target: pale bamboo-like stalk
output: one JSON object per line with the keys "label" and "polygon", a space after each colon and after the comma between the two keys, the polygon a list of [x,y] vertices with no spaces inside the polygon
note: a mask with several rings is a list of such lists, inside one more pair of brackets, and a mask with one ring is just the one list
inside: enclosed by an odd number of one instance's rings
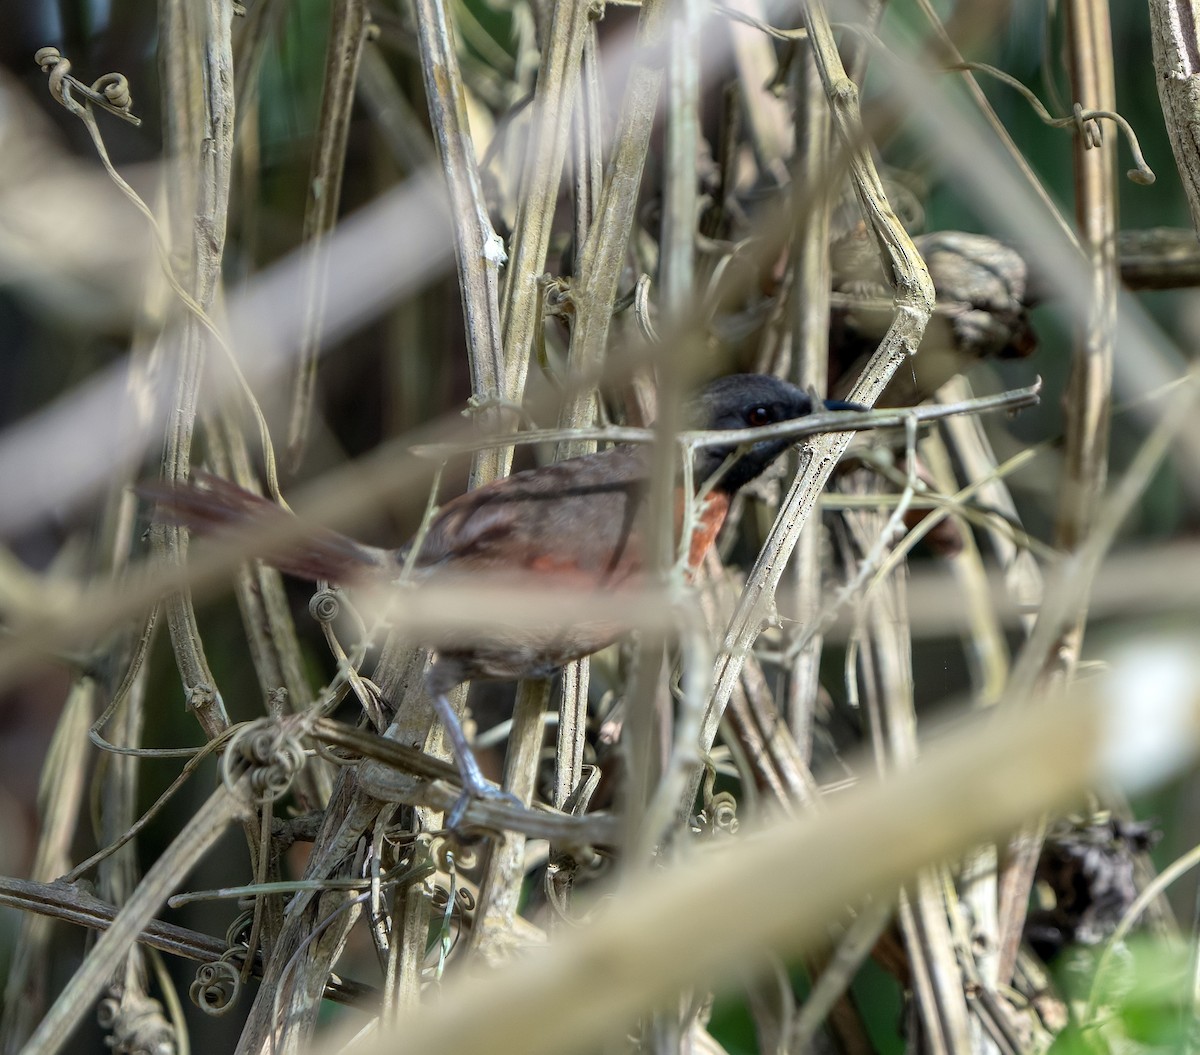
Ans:
{"label": "pale bamboo-like stalk", "polygon": [[[1087,262],[1091,299],[1086,317],[1077,320],[1065,407],[1065,448],[1064,473],[1056,532],[1059,545],[1068,552],[1078,550],[1093,530],[1106,485],[1119,282],[1116,247],[1117,213],[1117,160],[1115,136],[1092,141],[1098,130],[1084,122],[1076,131],[1074,143],[1075,200],[1080,246]],[[1066,0],[1067,51],[1073,101],[1090,110],[1115,111],[1116,105],[1111,32],[1107,0]],[[1001,879],[1000,896],[1001,955],[999,977],[1002,983],[1011,977],[1042,840],[1035,830],[1019,840]],[[1087,590],[1077,593],[1075,606],[1051,650],[1040,657],[1046,678],[1071,678],[1080,654],[1086,622]]]}
{"label": "pale bamboo-like stalk", "polygon": [[[831,274],[829,246],[833,200],[833,174],[832,127],[830,112],[811,52],[804,48],[796,58],[795,77],[798,101],[795,190],[798,222],[792,260],[793,378],[803,388],[823,395],[828,389],[828,370]],[[805,758],[810,757],[822,646],[820,634],[814,634],[794,657],[789,674],[786,718]],[[795,594],[795,626],[810,626],[819,608],[823,579],[820,561],[822,537],[821,523],[815,518],[802,530],[793,558],[792,584]]]}
{"label": "pale bamboo-like stalk", "polygon": [[591,0],[565,0],[551,5],[532,106],[533,120],[527,149],[509,266],[506,271],[501,312],[505,360],[505,390],[517,398],[523,393],[534,334],[543,321],[536,312],[540,303],[537,284],[545,265],[579,85],[584,42],[593,30]]}
{"label": "pale bamboo-like stalk", "polygon": [[[453,30],[443,0],[417,0],[415,7],[423,77],[435,141],[449,191],[454,221],[457,268],[467,336],[467,354],[472,373],[472,388],[478,398],[490,399],[506,395],[504,355],[500,326],[499,271],[506,258],[503,243],[492,226],[480,180],[475,152],[467,122],[465,91],[459,69]],[[504,475],[500,448],[483,453],[472,468],[473,487]]]}

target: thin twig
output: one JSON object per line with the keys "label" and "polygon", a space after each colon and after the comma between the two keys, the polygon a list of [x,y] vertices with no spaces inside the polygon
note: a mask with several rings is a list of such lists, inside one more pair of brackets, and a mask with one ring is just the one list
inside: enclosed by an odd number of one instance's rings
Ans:
{"label": "thin twig", "polygon": [[306,444],[316,387],[317,366],[327,288],[326,275],[327,256],[317,250],[336,223],[355,87],[366,33],[367,13],[365,0],[335,0],[331,7],[331,22],[326,53],[323,93],[315,137],[304,222],[303,243],[310,253],[302,304],[305,316],[294,383],[287,439],[287,457],[293,471],[298,466]]}

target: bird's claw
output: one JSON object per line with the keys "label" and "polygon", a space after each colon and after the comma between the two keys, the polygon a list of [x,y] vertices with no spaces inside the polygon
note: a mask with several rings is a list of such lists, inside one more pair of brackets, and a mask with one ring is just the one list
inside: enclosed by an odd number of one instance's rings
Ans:
{"label": "bird's claw", "polygon": [[464,788],[446,817],[445,827],[449,829],[457,828],[461,823],[472,800],[490,801],[524,810],[527,806],[512,793],[484,780],[479,781],[464,781]]}

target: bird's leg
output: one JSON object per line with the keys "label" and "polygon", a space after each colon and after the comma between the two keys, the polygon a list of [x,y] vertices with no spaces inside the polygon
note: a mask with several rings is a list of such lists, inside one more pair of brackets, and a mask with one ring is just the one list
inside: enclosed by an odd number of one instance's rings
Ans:
{"label": "bird's leg", "polygon": [[472,799],[489,799],[503,802],[524,809],[524,804],[512,794],[496,786],[486,779],[481,771],[457,713],[444,692],[436,692],[432,694],[436,710],[452,748],[455,761],[464,789],[447,816],[445,824],[450,829],[457,827]]}

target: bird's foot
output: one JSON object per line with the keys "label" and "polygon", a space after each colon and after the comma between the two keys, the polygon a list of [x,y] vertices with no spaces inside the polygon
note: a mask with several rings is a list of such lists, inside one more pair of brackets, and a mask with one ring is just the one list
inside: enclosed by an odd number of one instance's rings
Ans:
{"label": "bird's foot", "polygon": [[448,829],[456,828],[461,822],[472,800],[490,800],[525,809],[525,805],[517,797],[493,784],[484,777],[460,723],[458,716],[444,694],[434,693],[434,704],[451,744],[462,783],[462,792],[447,815],[445,824]]}
{"label": "bird's foot", "polygon": [[449,829],[458,828],[469,806],[472,801],[490,801],[524,810],[527,806],[513,794],[481,778],[479,781],[465,779],[463,790],[446,816],[445,827]]}

